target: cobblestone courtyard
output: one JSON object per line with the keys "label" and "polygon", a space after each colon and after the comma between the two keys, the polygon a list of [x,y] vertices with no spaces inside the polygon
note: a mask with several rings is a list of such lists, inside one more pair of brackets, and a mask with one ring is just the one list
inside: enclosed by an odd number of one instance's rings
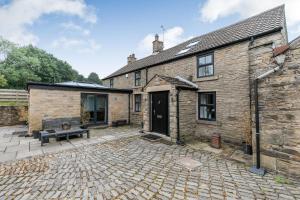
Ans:
{"label": "cobblestone courtyard", "polygon": [[[31,158],[0,164],[0,199],[119,199],[296,199],[300,199],[300,186],[294,179],[294,183],[289,185],[277,183],[274,176],[270,173],[263,177],[256,176],[248,172],[246,167],[233,161],[225,160],[217,157],[216,154],[193,150],[189,148],[166,143],[150,142],[142,139],[137,136],[94,144],[81,146],[55,153],[36,156]],[[177,161],[181,158],[190,158],[201,163],[201,165],[191,170],[186,168]]]}

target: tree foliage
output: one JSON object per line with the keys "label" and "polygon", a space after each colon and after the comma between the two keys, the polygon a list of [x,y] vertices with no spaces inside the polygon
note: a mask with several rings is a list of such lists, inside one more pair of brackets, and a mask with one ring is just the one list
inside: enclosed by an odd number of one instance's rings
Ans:
{"label": "tree foliage", "polygon": [[99,77],[97,73],[93,72],[91,72],[88,77],[87,80],[89,82],[98,84],[102,84],[102,82]]}
{"label": "tree foliage", "polygon": [[0,74],[0,88],[2,88],[6,86],[7,85],[7,81],[4,76],[5,75]]}
{"label": "tree foliage", "polygon": [[[68,81],[85,81],[85,78],[70,66],[67,62],[60,60],[56,58],[52,55],[42,50],[31,45],[26,46],[22,47],[17,47],[11,43],[10,43],[5,40],[1,39],[0,42],[0,50],[2,54],[6,53],[5,59],[2,61],[0,61],[0,72],[6,80],[8,88],[25,88],[27,82],[30,81],[53,83]],[[99,83],[99,77],[93,74],[90,79],[91,81]]]}

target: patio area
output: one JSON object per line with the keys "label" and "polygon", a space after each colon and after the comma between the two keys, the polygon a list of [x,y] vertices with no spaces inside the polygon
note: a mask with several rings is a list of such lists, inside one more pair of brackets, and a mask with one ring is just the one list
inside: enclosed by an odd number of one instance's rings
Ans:
{"label": "patio area", "polygon": [[86,135],[82,138],[73,138],[68,142],[65,140],[59,141],[55,141],[55,139],[50,139],[50,143],[48,143],[41,147],[41,143],[39,140],[32,137],[21,137],[12,133],[17,132],[27,131],[27,126],[8,126],[6,127],[0,127],[0,163],[3,162],[16,160],[34,156],[43,155],[48,153],[52,153],[60,151],[74,148],[86,145],[94,144],[127,137],[134,136],[139,134],[137,129],[133,127],[126,126],[118,128],[95,129],[91,129],[90,134],[91,135],[90,139],[86,139]]}
{"label": "patio area", "polygon": [[[193,148],[189,146],[179,146],[163,140],[152,142],[142,139],[136,128],[122,127],[118,128],[112,128],[93,130],[91,139],[72,139],[70,143],[64,141],[58,142],[53,142],[42,147],[32,138],[21,138],[5,134],[2,127],[2,137],[6,142],[1,141],[1,146],[5,143],[15,144],[6,147],[1,156],[10,153],[15,155],[11,162],[0,163],[0,199],[128,199],[240,199],[300,199],[300,181],[295,179],[280,177],[270,172],[263,177],[252,174],[248,171],[248,167],[241,163],[226,159],[217,153]],[[27,153],[33,157],[22,159],[18,159]],[[25,127],[14,127],[14,129],[20,130]],[[29,152],[40,152],[35,154]]]}

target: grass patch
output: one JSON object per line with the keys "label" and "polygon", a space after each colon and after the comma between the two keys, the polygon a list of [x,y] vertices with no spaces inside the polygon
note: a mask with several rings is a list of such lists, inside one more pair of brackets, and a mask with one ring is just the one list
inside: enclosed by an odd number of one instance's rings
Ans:
{"label": "grass patch", "polygon": [[26,106],[29,104],[27,102],[23,102],[9,101],[0,101],[0,106]]}
{"label": "grass patch", "polygon": [[276,176],[275,178],[275,182],[279,184],[292,184],[292,182],[288,179],[282,176]]}

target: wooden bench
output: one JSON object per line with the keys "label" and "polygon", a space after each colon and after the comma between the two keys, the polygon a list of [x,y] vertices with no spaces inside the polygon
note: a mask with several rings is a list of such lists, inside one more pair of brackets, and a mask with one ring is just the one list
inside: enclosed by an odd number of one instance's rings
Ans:
{"label": "wooden bench", "polygon": [[[58,118],[56,119],[47,119],[42,121],[43,131],[40,131],[40,135],[41,145],[42,147],[44,143],[48,143],[49,142],[49,138],[56,138],[56,140],[63,137],[67,139],[68,142],[70,137],[71,136],[78,135],[83,138],[83,134],[87,134],[87,138],[90,138],[89,130],[80,127],[80,118]],[[62,124],[65,123],[69,123],[71,127],[70,129],[66,130],[62,130]]]}

